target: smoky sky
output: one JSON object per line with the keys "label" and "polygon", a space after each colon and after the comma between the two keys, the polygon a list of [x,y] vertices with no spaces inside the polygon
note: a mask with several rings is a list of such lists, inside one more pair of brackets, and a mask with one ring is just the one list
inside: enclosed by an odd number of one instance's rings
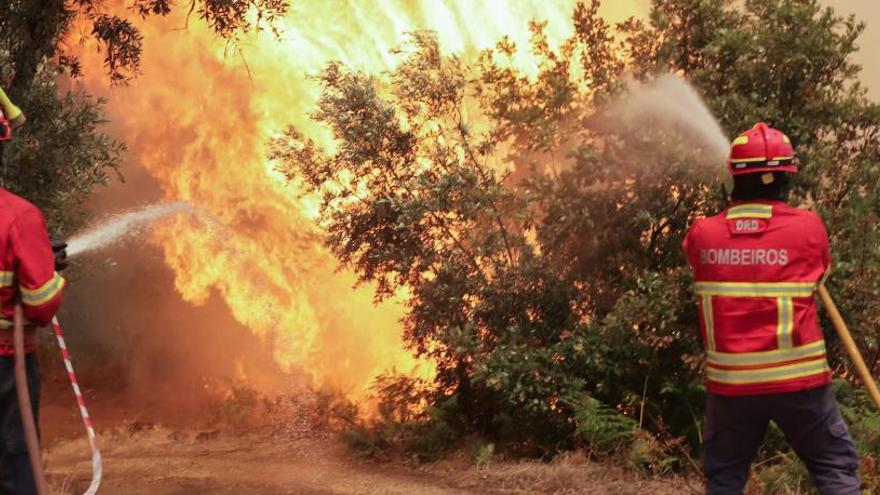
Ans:
{"label": "smoky sky", "polygon": [[867,26],[866,30],[858,42],[859,51],[854,58],[863,68],[861,79],[869,88],[872,99],[877,100],[880,96],[880,3],[875,0],[825,0],[825,4],[832,7],[841,14],[854,14],[858,20],[866,22]]}

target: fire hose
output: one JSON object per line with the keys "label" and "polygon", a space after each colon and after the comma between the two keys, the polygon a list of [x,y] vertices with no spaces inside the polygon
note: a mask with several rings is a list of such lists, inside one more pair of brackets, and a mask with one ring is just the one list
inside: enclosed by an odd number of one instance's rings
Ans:
{"label": "fire hose", "polygon": [[23,310],[20,303],[16,303],[14,309],[14,333],[13,338],[15,353],[15,359],[14,372],[19,409],[35,485],[38,495],[48,495],[48,485],[43,467],[39,442],[29,392],[25,362]]}
{"label": "fire hose", "polygon": [[869,394],[880,411],[880,393],[874,379],[861,354],[853,338],[834,301],[824,284],[818,284],[817,291],[841,340],[863,383],[867,389]]}
{"label": "fire hose", "polygon": [[[20,411],[31,466],[38,495],[48,495],[49,492],[41,457],[41,451],[29,393],[25,365],[24,332],[24,319],[21,304],[16,303],[14,313],[15,380]],[[87,434],[92,456],[92,480],[84,495],[95,495],[100,485],[103,467],[101,454],[97,444],[95,432],[86,406],[85,401],[74,372],[70,355],[67,349],[60,324],[57,317],[53,317],[52,324],[61,352],[70,383],[73,390]]]}

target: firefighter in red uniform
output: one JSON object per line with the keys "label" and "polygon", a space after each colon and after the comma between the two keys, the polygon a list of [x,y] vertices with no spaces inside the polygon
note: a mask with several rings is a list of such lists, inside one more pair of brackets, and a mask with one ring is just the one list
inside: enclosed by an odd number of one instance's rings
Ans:
{"label": "firefighter in red uniform", "polygon": [[[26,369],[31,400],[35,419],[38,424],[40,374],[35,352],[37,345],[36,329],[49,323],[60,305],[65,281],[57,272],[65,266],[63,244],[53,252],[43,215],[34,205],[0,187],[0,494],[27,494],[36,493],[27,451],[16,392],[14,377],[13,316],[15,302],[20,301],[26,321],[25,334]],[[0,89],[0,142],[9,140],[13,127],[23,122],[23,116]]]}
{"label": "firefighter in red uniform", "polygon": [[718,215],[696,221],[684,240],[684,249],[694,273],[695,291],[699,300],[701,331],[707,352],[706,367],[708,393],[704,442],[704,464],[708,494],[742,494],[750,468],[771,420],[781,429],[790,445],[805,464],[822,495],[855,495],[860,493],[857,454],[830,387],[831,373],[826,360],[826,347],[818,320],[815,287],[830,270],[831,259],[825,227],[817,214],[784,204],[789,174],[798,171],[790,139],[781,132],[761,123],[734,139],[728,166],[734,180],[731,206]]}

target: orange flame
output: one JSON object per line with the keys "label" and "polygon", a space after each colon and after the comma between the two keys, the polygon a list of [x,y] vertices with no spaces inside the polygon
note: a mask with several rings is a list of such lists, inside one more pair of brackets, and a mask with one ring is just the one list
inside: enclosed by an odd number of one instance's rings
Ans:
{"label": "orange flame", "polygon": [[[490,2],[464,1],[457,2],[381,0],[375,2],[295,1],[293,11],[283,20],[281,41],[264,33],[247,37],[233,53],[200,22],[186,24],[184,8],[167,19],[152,19],[140,26],[146,39],[142,75],[128,88],[107,89],[99,56],[87,49],[82,56],[88,90],[108,97],[110,118],[132,150],[129,157],[157,179],[168,199],[188,201],[209,215],[171,220],[159,228],[153,240],[163,247],[167,265],[174,270],[176,287],[184,299],[198,305],[215,290],[225,300],[233,317],[259,335],[272,341],[276,363],[309,371],[318,384],[334,386],[360,397],[375,375],[392,367],[409,372],[417,362],[403,348],[399,320],[403,310],[399,302],[374,306],[370,287],[351,289],[356,277],[347,270],[338,271],[336,262],[321,243],[321,235],[314,223],[316,202],[299,198],[296,190],[276,174],[266,159],[265,145],[272,135],[292,123],[324,145],[332,146],[329,132],[309,120],[320,90],[308,76],[317,73],[332,59],[375,73],[392,68],[396,61],[390,51],[404,40],[406,32],[424,28],[436,30],[443,49],[469,57],[495,44],[504,34],[524,49],[528,46],[530,19],[547,20],[550,43],[561,43],[571,32],[570,17],[575,0]],[[612,21],[644,11],[647,0],[612,3],[604,12]],[[529,72],[536,68],[527,51],[522,49],[513,64]]]}

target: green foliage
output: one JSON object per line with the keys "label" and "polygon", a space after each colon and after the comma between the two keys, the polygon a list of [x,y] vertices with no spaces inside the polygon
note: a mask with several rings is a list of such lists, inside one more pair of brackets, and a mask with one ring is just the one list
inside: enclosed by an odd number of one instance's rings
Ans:
{"label": "green foliage", "polygon": [[353,454],[361,458],[374,459],[383,459],[387,454],[388,445],[386,441],[373,430],[365,425],[357,425],[357,426],[343,430],[339,436]]}
{"label": "green foliage", "polygon": [[406,453],[417,463],[433,460],[463,438],[463,432],[458,419],[461,415],[455,396],[431,404],[429,398],[434,393],[424,380],[392,372],[378,376],[374,384],[374,393],[378,400],[377,409],[378,417],[366,421],[356,422],[342,431],[341,437],[351,450],[359,456],[385,460],[389,455]]}
{"label": "green foliage", "polygon": [[[138,28],[127,18],[109,14],[100,0],[17,0],[0,3],[0,83],[27,116],[27,125],[16,131],[14,140],[1,150],[3,166],[0,175],[3,186],[33,202],[44,212],[53,231],[74,229],[85,217],[84,205],[94,187],[106,184],[117,172],[125,146],[105,134],[102,102],[80,91],[64,92],[55,84],[63,72],[75,77],[81,75],[81,66],[68,50],[75,25],[87,26],[83,32],[97,40],[104,52],[107,75],[113,84],[126,83],[139,71],[143,40]],[[239,33],[266,27],[274,30],[277,20],[289,10],[288,0],[203,0],[192,3],[193,12],[209,24],[218,36],[234,42]],[[169,14],[174,6],[166,0],[135,0],[130,7],[141,17]]]}
{"label": "green foliage", "polygon": [[8,144],[4,153],[2,175],[5,187],[35,203],[45,214],[51,227],[73,228],[84,219],[84,204],[95,186],[107,184],[117,172],[125,147],[103,131],[104,118],[101,109],[102,102],[81,93],[68,93],[60,98],[57,93],[58,89],[51,81],[45,80],[31,86],[18,101],[19,106],[27,109],[28,124],[16,131],[14,140]]}
{"label": "green foliage", "polygon": [[589,396],[578,397],[565,400],[573,412],[573,417],[577,425],[574,434],[575,438],[585,441],[592,449],[600,452],[616,450],[632,442],[638,426],[637,422],[630,418],[622,415],[612,408]]}
{"label": "green foliage", "polygon": [[[85,219],[84,205],[94,187],[108,183],[117,172],[125,146],[104,132],[105,122],[101,107],[103,103],[81,92],[69,92],[59,97],[54,75],[48,67],[39,72],[31,85],[23,92],[15,94],[15,101],[25,112],[28,120],[26,125],[16,130],[13,140],[0,149],[3,164],[0,175],[4,187],[36,204],[44,213],[52,230],[73,229]],[[3,41],[0,39],[0,67],[4,66]]]}
{"label": "green foliage", "polygon": [[[328,233],[327,243],[339,259],[377,287],[376,299],[406,293],[405,340],[415,353],[436,363],[436,378],[417,394],[393,387],[386,392],[417,407],[410,411],[393,401],[394,424],[431,424],[419,411],[444,410],[440,424],[454,440],[476,435],[507,451],[531,455],[548,455],[586,440],[606,449],[621,444],[635,416],[657,442],[638,439],[631,452],[633,465],[670,466],[663,456],[683,455],[699,444],[705,390],[701,383],[702,352],[689,274],[679,244],[693,219],[719,211],[727,200],[718,184],[707,181],[693,147],[659,125],[638,134],[608,126],[602,105],[620,93],[627,73],[645,82],[670,71],[690,78],[730,134],[765,120],[789,132],[804,164],[791,198],[795,204],[816,207],[829,221],[838,267],[835,283],[845,312],[871,356],[879,343],[865,332],[878,324],[880,175],[880,107],[867,99],[851,56],[864,26],[810,0],[717,1],[701,0],[653,0],[651,17],[611,26],[597,14],[598,2],[580,2],[572,15],[574,34],[557,49],[549,46],[542,22],[533,22],[530,49],[537,59],[537,73],[524,73],[509,61],[520,48],[506,38],[471,63],[441,53],[435,34],[418,32],[399,50],[400,64],[388,74],[369,75],[334,62],[317,77],[323,92],[313,119],[329,127],[336,144],[324,150],[293,127],[270,145],[279,170],[322,199],[321,220]],[[831,338],[832,364],[840,371],[848,366]],[[569,404],[569,397],[590,397]]]}
{"label": "green foliage", "polygon": [[[55,62],[74,76],[80,75],[82,69],[76,58],[68,51],[74,26],[83,26],[84,36],[94,38],[103,50],[107,75],[114,84],[124,84],[139,72],[143,43],[143,38],[138,27],[127,17],[108,13],[103,0],[18,0],[0,3],[0,39],[7,40],[12,70],[11,86],[17,91],[24,91],[32,82],[46,62]],[[219,37],[235,42],[240,33],[267,27],[277,34],[277,20],[289,12],[290,0],[199,0],[190,2],[185,6],[174,6],[170,0],[133,0],[130,7],[140,18],[169,15],[173,8],[186,8],[207,23]]]}
{"label": "green foliage", "polygon": [[625,464],[628,468],[642,473],[654,475],[662,475],[667,474],[680,465],[680,460],[677,452],[671,451],[670,446],[662,443],[652,434],[643,430],[636,433],[626,452]]}
{"label": "green foliage", "polygon": [[873,401],[865,390],[861,388],[856,389],[848,382],[838,379],[834,383],[842,414],[854,439],[862,461],[860,473],[864,489],[869,493],[876,493],[880,488],[880,446],[880,413]]}
{"label": "green foliage", "polygon": [[471,454],[472,463],[478,468],[488,467],[495,453],[495,446],[493,443],[483,442],[476,442],[472,447],[470,452]]}

